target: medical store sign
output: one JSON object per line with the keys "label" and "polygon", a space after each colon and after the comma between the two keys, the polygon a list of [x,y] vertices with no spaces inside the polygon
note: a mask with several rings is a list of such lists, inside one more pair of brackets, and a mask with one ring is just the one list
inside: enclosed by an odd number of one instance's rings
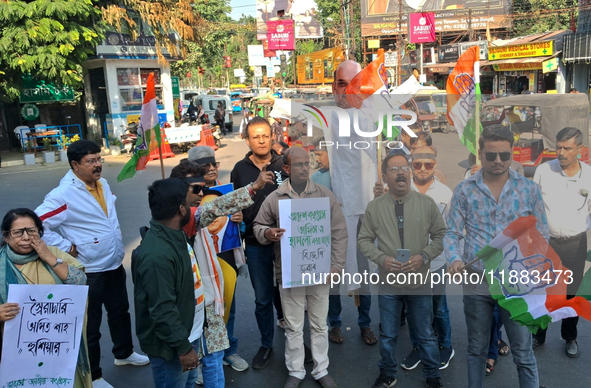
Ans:
{"label": "medical store sign", "polygon": [[504,59],[522,58],[546,56],[550,56],[554,54],[554,48],[553,41],[544,41],[542,42],[528,43],[524,44],[501,46],[489,46],[488,51],[488,60],[490,61]]}
{"label": "medical store sign", "polygon": [[435,31],[435,13],[411,13],[409,16],[409,22],[408,26],[409,30],[410,43],[424,43],[433,42],[436,40]]}
{"label": "medical store sign", "polygon": [[277,21],[271,21],[267,22],[267,32],[268,50],[294,50],[294,20],[279,20]]}

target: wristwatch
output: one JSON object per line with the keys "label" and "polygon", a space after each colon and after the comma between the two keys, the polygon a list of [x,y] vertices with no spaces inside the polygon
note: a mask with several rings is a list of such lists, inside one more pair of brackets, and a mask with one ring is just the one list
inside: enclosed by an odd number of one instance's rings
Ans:
{"label": "wristwatch", "polygon": [[53,269],[54,269],[59,265],[64,263],[62,259],[58,258],[57,258],[56,262],[57,263],[50,267]]}
{"label": "wristwatch", "polygon": [[426,265],[430,263],[430,261],[427,255],[423,252],[421,252],[420,255],[423,259],[424,266],[425,265]]}

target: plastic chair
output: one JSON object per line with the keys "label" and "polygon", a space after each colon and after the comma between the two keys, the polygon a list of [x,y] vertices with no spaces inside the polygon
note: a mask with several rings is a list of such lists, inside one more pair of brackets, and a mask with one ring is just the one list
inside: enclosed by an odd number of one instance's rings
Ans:
{"label": "plastic chair", "polygon": [[37,128],[46,128],[47,126],[47,124],[35,124],[34,127]]}
{"label": "plastic chair", "polygon": [[[23,126],[18,126],[13,129],[15,130],[13,130],[17,139],[22,142],[22,137],[27,137],[30,132],[31,132],[28,126],[22,125]],[[21,130],[25,130],[27,131],[23,131],[21,134]]]}

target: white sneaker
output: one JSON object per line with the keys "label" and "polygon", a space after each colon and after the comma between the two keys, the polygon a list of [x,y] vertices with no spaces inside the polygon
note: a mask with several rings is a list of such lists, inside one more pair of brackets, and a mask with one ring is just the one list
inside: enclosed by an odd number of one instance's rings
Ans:
{"label": "white sneaker", "polygon": [[95,388],[115,388],[103,379],[101,378],[98,379],[93,381],[92,383],[92,387]]}
{"label": "white sneaker", "polygon": [[227,366],[231,366],[233,370],[240,372],[245,370],[249,368],[249,364],[241,357],[237,354],[233,354],[223,359],[223,364]]}
{"label": "white sneaker", "polygon": [[124,359],[115,359],[113,363],[117,366],[130,365],[139,366],[146,365],[150,363],[149,359],[147,356],[141,355],[135,352],[133,352],[128,358]]}
{"label": "white sneaker", "polygon": [[198,374],[196,382],[197,385],[203,386],[204,385],[203,378],[202,370],[202,366],[201,362],[198,366]]}
{"label": "white sneaker", "polygon": [[278,327],[284,330],[289,326],[285,320],[286,319],[278,319],[276,324],[277,326]]}

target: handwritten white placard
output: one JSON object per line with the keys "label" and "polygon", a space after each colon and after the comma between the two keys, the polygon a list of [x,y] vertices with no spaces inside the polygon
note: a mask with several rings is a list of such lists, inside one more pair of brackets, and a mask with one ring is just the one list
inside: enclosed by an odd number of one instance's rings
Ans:
{"label": "handwritten white placard", "polygon": [[5,323],[2,350],[2,361],[0,365],[0,387],[73,387],[76,367],[81,340],[88,290],[88,286],[68,285],[32,285],[10,284],[7,301],[19,304],[20,312],[15,318]]}
{"label": "handwritten white placard", "polygon": [[279,201],[279,226],[286,230],[281,240],[282,287],[287,288],[326,283],[324,274],[330,273],[331,259],[331,218],[329,197],[315,198],[284,200]]}

